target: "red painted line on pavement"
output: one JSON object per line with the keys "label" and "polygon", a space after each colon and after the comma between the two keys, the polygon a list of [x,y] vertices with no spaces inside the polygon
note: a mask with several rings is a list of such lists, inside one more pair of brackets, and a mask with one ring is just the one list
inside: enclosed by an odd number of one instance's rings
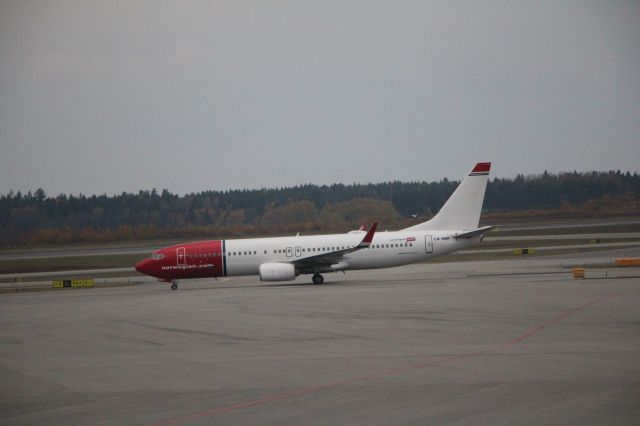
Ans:
{"label": "red painted line on pavement", "polygon": [[347,384],[352,383],[370,380],[379,377],[406,372],[411,370],[423,368],[431,365],[440,364],[445,365],[459,358],[472,356],[478,354],[479,353],[457,355],[431,360],[424,362],[411,364],[401,367],[385,370],[369,375],[355,377],[326,384],[304,388],[289,392],[265,397],[258,400],[250,401],[229,406],[211,409],[185,416],[159,421],[151,425],[167,425],[185,422],[216,414],[222,413],[274,401],[286,399],[297,396],[316,392],[322,390]]}
{"label": "red painted line on pavement", "polygon": [[544,323],[528,331],[524,334],[514,339],[507,344],[510,345],[517,344],[538,333],[545,328],[556,323],[565,318],[571,315],[597,303],[611,296],[604,296],[579,307],[566,311],[551,320]]}
{"label": "red painted line on pavement", "polygon": [[[451,363],[460,359],[468,358],[487,353],[487,351],[449,356],[437,359],[430,359],[427,361],[411,364],[391,369],[384,370],[368,375],[354,377],[325,384],[298,389],[293,391],[269,396],[259,399],[236,404],[224,407],[215,408],[179,417],[159,421],[152,423],[152,426],[170,425],[187,422],[213,415],[264,404],[271,402],[288,399],[299,396],[313,393],[347,384],[366,381],[381,377],[403,373],[409,371],[437,365],[446,365]],[[533,328],[522,335],[504,344],[508,346],[517,344],[540,332],[545,328],[552,325],[573,314],[583,310],[611,296],[604,296],[579,307],[566,311],[554,318],[538,326]]]}

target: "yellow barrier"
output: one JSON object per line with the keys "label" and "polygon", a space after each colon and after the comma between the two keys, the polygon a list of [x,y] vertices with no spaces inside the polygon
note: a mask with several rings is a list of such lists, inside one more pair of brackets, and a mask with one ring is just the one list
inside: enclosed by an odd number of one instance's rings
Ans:
{"label": "yellow barrier", "polygon": [[583,268],[573,268],[573,275],[574,279],[584,279],[585,277],[585,269]]}
{"label": "yellow barrier", "polygon": [[53,280],[53,288],[60,288],[81,287],[94,287],[94,279],[77,279],[75,280]]}
{"label": "yellow barrier", "polygon": [[600,240],[599,238],[597,239],[591,239],[589,242],[589,244],[600,244]]}
{"label": "yellow barrier", "polygon": [[640,258],[623,258],[621,259],[616,259],[615,261],[615,265],[618,266],[640,266]]}
{"label": "yellow barrier", "polygon": [[531,255],[535,254],[535,249],[531,248],[517,248],[515,249],[514,250],[514,255]]}

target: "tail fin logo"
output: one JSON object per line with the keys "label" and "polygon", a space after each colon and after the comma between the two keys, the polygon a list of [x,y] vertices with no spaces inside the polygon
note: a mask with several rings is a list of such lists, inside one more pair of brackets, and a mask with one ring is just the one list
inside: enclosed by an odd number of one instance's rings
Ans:
{"label": "tail fin logo", "polygon": [[483,163],[477,163],[469,175],[469,176],[488,175],[490,171],[491,166],[491,162],[487,162]]}

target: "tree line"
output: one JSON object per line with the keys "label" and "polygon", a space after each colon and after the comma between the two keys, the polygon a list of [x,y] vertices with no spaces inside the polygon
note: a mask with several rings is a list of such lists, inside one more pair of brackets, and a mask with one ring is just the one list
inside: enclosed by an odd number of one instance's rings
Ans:
{"label": "tree line", "polygon": [[[273,189],[207,191],[180,196],[165,190],[159,191],[155,189],[117,195],[66,195],[49,196],[41,189],[28,193],[12,192],[0,196],[0,240],[2,245],[60,243],[83,241],[104,241],[184,237],[193,238],[250,234],[270,234],[295,231],[309,232],[328,231],[342,231],[376,220],[390,228],[411,223],[416,220],[425,220],[437,212],[460,182],[443,179],[435,182],[391,182],[362,184],[306,185]],[[514,178],[493,178],[488,183],[484,206],[485,211],[556,209],[576,205],[599,198],[625,195],[635,201],[640,193],[640,175],[636,172],[609,171],[584,173],[572,172],[555,174],[546,172],[530,176],[519,175]]]}

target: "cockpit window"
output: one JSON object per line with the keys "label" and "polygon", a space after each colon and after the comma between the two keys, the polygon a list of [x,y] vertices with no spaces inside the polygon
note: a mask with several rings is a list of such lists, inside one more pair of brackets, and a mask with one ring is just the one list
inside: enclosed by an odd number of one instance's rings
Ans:
{"label": "cockpit window", "polygon": [[151,258],[155,260],[159,260],[163,258],[164,258],[164,254],[160,253],[153,253],[151,257]]}

